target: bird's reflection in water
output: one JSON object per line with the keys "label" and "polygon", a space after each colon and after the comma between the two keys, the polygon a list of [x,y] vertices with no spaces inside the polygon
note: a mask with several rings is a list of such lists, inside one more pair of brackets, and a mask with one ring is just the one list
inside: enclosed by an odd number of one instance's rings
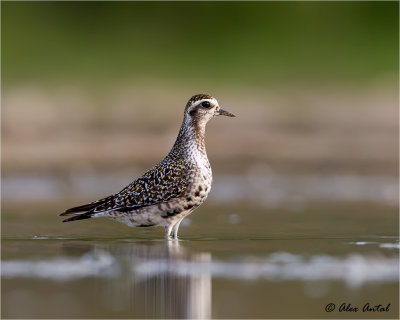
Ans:
{"label": "bird's reflection in water", "polygon": [[[193,253],[176,241],[168,241],[161,243],[130,243],[129,245],[115,246],[110,247],[110,252],[118,261],[120,269],[119,277],[107,279],[103,292],[106,296],[107,306],[117,313],[125,314],[129,313],[130,317],[141,318],[211,318],[211,275],[207,271],[207,267],[211,261],[211,253]],[[188,270],[188,266],[198,266],[200,271],[198,273]]]}

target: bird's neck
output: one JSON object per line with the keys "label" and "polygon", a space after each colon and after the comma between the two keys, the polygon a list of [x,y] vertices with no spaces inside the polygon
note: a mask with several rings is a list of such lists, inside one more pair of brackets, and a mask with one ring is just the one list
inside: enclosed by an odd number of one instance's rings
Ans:
{"label": "bird's neck", "polygon": [[205,129],[206,123],[196,118],[185,116],[183,121],[178,135],[172,150],[176,151],[191,152],[199,152],[206,155],[205,142]]}

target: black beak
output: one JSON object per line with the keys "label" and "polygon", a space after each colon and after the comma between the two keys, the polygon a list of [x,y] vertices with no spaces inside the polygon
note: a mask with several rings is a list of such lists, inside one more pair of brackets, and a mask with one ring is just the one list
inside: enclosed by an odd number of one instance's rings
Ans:
{"label": "black beak", "polygon": [[216,113],[217,117],[218,115],[222,115],[230,117],[236,117],[235,115],[221,108],[219,108],[219,109]]}

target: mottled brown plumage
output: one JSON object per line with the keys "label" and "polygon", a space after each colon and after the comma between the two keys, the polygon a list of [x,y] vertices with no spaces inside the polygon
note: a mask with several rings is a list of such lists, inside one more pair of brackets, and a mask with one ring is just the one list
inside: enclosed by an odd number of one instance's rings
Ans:
{"label": "mottled brown plumage", "polygon": [[130,226],[163,226],[166,230],[166,236],[176,238],[180,222],[196,208],[204,202],[210,191],[212,180],[212,171],[207,157],[204,140],[206,123],[213,117],[218,115],[235,116],[220,108],[216,99],[208,95],[200,94],[192,97],[188,102],[185,108],[183,121],[177,138],[171,150],[163,160],[119,192],[110,196],[91,203],[66,210],[62,215],[73,215],[62,222],[100,217],[104,217],[117,220]]}

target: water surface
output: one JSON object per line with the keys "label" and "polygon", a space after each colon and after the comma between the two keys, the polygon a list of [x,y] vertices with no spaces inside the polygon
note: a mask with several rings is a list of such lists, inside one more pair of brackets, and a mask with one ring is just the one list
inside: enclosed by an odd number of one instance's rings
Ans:
{"label": "water surface", "polygon": [[[55,212],[42,212],[33,207],[29,210],[8,210],[3,212],[2,271],[2,318],[328,318],[398,318],[398,264],[399,243],[397,235],[397,213],[394,208],[372,205],[326,204],[300,209],[268,209],[250,206],[239,208],[204,206],[187,219],[180,231],[181,241],[166,242],[163,238],[163,230],[155,228],[132,229],[111,221],[99,220],[60,224]],[[386,308],[390,304],[387,312],[362,312],[362,307],[368,303],[371,307],[380,304]],[[360,309],[356,312],[338,311],[342,302]],[[335,303],[336,309],[330,313],[325,310],[328,303]]]}

